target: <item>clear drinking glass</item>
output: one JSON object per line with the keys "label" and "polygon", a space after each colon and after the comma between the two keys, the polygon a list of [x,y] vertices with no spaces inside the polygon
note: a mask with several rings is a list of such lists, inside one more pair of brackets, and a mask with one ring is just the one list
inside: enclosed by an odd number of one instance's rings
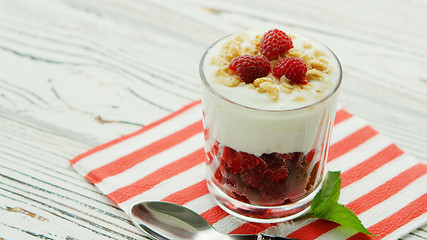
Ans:
{"label": "clear drinking glass", "polygon": [[[204,130],[208,188],[218,205],[228,213],[247,221],[270,223],[284,221],[298,217],[308,211],[311,202],[321,186],[324,174],[331,133],[334,121],[338,90],[341,82],[341,68],[338,60],[339,73],[337,83],[328,95],[309,105],[294,109],[280,110],[268,110],[251,108],[232,101],[222,96],[207,81],[204,69],[206,54],[218,43],[214,43],[205,53],[201,60],[200,73],[203,84],[202,101]],[[240,146],[234,146],[237,141]]]}

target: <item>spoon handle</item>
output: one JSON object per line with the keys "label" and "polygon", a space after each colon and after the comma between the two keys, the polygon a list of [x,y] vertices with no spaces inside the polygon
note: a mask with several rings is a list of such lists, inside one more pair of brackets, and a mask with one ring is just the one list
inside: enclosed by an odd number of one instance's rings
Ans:
{"label": "spoon handle", "polygon": [[233,240],[299,240],[297,239],[293,239],[284,237],[272,236],[267,235],[263,234],[253,235],[235,234],[230,234],[232,235],[227,235]]}
{"label": "spoon handle", "polygon": [[288,238],[284,237],[272,236],[261,234],[258,235],[262,237],[259,239],[264,240],[299,240],[297,239]]}

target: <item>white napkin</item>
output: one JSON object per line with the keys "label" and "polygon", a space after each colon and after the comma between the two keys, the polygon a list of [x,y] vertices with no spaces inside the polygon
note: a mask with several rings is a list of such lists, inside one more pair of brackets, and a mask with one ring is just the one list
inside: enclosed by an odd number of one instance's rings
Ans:
{"label": "white napkin", "polygon": [[137,131],[97,147],[70,160],[71,165],[83,176],[97,187],[127,213],[135,202],[150,200],[162,200],[184,205],[205,217],[217,230],[226,233],[264,233],[301,239],[395,239],[406,234],[427,222],[427,167],[406,154],[389,140],[370,127],[362,120],[341,109],[337,111],[327,166],[328,170],[340,170],[342,174],[342,187],[339,202],[344,204],[356,213],[369,231],[377,235],[373,237],[358,233],[351,229],[328,221],[311,219],[299,220],[276,224],[262,224],[245,222],[227,214],[216,205],[210,196],[206,187],[203,144],[203,130],[201,120],[202,114],[200,101],[196,101],[180,110]]}

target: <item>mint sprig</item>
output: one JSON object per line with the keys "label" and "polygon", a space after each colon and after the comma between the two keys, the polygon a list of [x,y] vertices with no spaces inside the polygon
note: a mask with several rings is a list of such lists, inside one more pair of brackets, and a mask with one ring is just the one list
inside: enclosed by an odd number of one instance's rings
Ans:
{"label": "mint sprig", "polygon": [[373,235],[365,228],[358,217],[348,208],[341,204],[337,202],[340,194],[341,184],[340,171],[333,172],[329,171],[327,174],[322,187],[320,191],[316,195],[313,200],[311,204],[311,208],[305,216],[306,217],[311,217],[324,219],[335,222],[344,226],[350,227],[358,231],[369,235]]}

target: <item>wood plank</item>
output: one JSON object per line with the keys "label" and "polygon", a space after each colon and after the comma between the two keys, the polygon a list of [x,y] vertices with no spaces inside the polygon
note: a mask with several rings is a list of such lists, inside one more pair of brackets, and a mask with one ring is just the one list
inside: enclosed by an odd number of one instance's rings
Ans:
{"label": "wood plank", "polygon": [[[73,152],[86,150],[87,146],[60,136],[45,133],[36,129],[5,119],[1,119],[0,124],[0,144],[0,211],[2,211],[0,221],[0,228],[8,229],[0,233],[0,237],[7,239],[13,239],[18,236],[26,236],[21,239],[43,238],[49,239],[141,239],[142,235],[130,222],[123,212],[93,186],[87,182],[69,166],[68,161],[73,155],[67,155]],[[25,226],[21,222],[26,222]]]}
{"label": "wood plank", "polygon": [[[424,81],[423,67],[426,63],[426,51],[423,45],[424,32],[418,22],[423,15],[410,16],[409,24],[400,18],[394,18],[395,9],[408,9],[416,12],[424,6],[422,2],[413,1],[415,7],[395,1],[386,6],[381,13],[385,19],[378,18],[375,9],[378,5],[365,2],[366,17],[359,14],[365,6],[359,3],[344,4],[331,1],[315,3],[308,8],[294,2],[285,7],[280,1],[272,1],[268,3],[236,1],[231,3],[224,1],[186,1],[182,8],[182,2],[170,1],[155,2],[147,1],[131,1],[120,3],[113,1],[100,1],[89,3],[72,1],[52,4],[47,0],[41,4],[52,5],[42,17],[34,19],[40,13],[11,15],[3,14],[0,26],[0,44],[7,48],[4,63],[23,66],[30,71],[18,75],[14,72],[5,71],[0,82],[0,90],[4,96],[2,106],[13,111],[25,111],[27,115],[42,121],[53,123],[63,129],[81,133],[99,143],[112,139],[146,124],[199,97],[198,84],[197,62],[206,47],[217,38],[229,32],[249,27],[282,24],[293,30],[316,37],[328,44],[337,52],[344,65],[345,80],[342,90],[341,102],[349,110],[364,117],[380,130],[397,141],[398,145],[415,156],[426,160],[426,147],[415,143],[426,142],[418,132],[427,130],[422,122],[427,115],[425,96],[426,90],[417,86]],[[5,6],[6,10],[12,8],[11,12],[32,7],[31,3],[20,2],[12,6]],[[373,107],[367,108],[365,99],[386,107],[372,113]],[[393,25],[404,25],[408,28],[402,28],[403,34],[394,34]],[[183,98],[168,95],[171,91],[182,92]],[[394,119],[398,126],[387,126],[389,119]],[[406,44],[405,34],[411,34],[411,44]],[[141,113],[133,109],[145,109]],[[121,43],[126,38],[126,47]],[[66,115],[62,109],[69,109]],[[55,109],[45,109],[53,105]],[[328,6],[335,4],[333,10]],[[105,31],[114,27],[114,31]]]}
{"label": "wood plank", "polygon": [[[338,1],[334,0],[295,2],[275,0],[265,1],[190,0],[174,1],[129,0],[59,1],[48,0],[30,1],[0,1],[0,212],[0,239],[138,239],[142,236],[129,222],[120,210],[68,166],[67,160],[97,145],[138,129],[200,97],[198,63],[205,49],[215,40],[229,33],[251,27],[281,25],[292,31],[312,36],[327,44],[338,56],[343,64],[344,78],[340,100],[341,104],[352,113],[364,118],[375,128],[392,139],[407,152],[427,163],[427,127],[424,122],[427,117],[426,79],[427,51],[426,2],[422,0],[400,1]],[[425,239],[426,225],[408,235],[405,239]]]}

